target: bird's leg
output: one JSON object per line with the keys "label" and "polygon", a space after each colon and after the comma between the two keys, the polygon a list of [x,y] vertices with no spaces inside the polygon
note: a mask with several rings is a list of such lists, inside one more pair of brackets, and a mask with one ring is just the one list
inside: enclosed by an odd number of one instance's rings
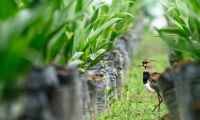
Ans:
{"label": "bird's leg", "polygon": [[163,99],[162,97],[158,92],[158,94],[160,98],[162,103]]}
{"label": "bird's leg", "polygon": [[158,98],[158,102],[159,106],[158,107],[158,113],[160,110],[160,105],[161,99],[159,95],[159,93],[157,93]]}
{"label": "bird's leg", "polygon": [[160,105],[163,101],[162,97],[159,92],[157,93],[159,100],[159,106],[158,111],[160,111]]}
{"label": "bird's leg", "polygon": [[[163,101],[163,99],[161,95],[160,94],[159,92],[158,95],[160,99],[160,105]],[[159,104],[159,108],[160,110],[160,106]]]}
{"label": "bird's leg", "polygon": [[153,112],[159,107],[158,111],[160,109],[160,105],[163,101],[161,96],[158,92],[157,94],[158,98],[158,103],[152,111]]}

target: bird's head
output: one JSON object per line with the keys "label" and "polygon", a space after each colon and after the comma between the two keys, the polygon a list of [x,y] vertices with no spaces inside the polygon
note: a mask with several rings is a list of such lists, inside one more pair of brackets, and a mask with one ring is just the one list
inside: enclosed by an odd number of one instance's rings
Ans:
{"label": "bird's head", "polygon": [[155,62],[157,61],[146,59],[142,61],[142,65],[139,65],[140,67],[144,67],[146,70],[146,68],[150,68],[151,70],[152,66],[152,63],[150,62]]}
{"label": "bird's head", "polygon": [[147,68],[151,68],[152,66],[151,61],[147,59],[145,59],[142,63],[143,67]]}

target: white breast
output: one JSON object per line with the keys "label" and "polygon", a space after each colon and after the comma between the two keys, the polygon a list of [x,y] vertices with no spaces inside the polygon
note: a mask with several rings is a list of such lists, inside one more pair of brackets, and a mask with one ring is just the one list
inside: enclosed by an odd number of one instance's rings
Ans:
{"label": "white breast", "polygon": [[151,88],[149,80],[145,85],[144,83],[145,88],[150,92],[155,92],[155,90]]}

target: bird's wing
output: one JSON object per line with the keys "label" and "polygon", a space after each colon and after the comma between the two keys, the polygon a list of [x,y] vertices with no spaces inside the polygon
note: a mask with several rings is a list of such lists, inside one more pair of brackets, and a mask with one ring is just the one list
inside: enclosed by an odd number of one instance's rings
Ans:
{"label": "bird's wing", "polygon": [[159,89],[159,87],[157,81],[160,76],[160,74],[156,72],[153,72],[150,76],[149,81],[151,82],[150,86],[155,90],[158,91]]}
{"label": "bird's wing", "polygon": [[159,90],[159,87],[157,82],[151,82],[150,87],[157,91]]}
{"label": "bird's wing", "polygon": [[160,77],[160,73],[154,72],[150,75],[149,79],[150,81],[157,82],[158,78]]}

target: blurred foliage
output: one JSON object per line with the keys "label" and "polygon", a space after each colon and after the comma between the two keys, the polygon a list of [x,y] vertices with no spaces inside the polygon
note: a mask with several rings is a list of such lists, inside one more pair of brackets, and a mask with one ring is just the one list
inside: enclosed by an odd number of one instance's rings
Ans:
{"label": "blurred foliage", "polygon": [[83,68],[91,67],[97,63],[102,59],[104,53],[111,49],[117,37],[127,31],[134,20],[133,16],[135,8],[135,4],[136,0],[114,0],[111,5],[104,3],[98,5],[94,5],[92,0],[51,0],[53,1],[45,0],[0,0],[0,68],[0,81],[1,85],[14,86],[18,77],[29,71],[34,66],[42,67],[48,64],[69,64],[78,65]]}
{"label": "blurred foliage", "polygon": [[168,18],[170,26],[167,28],[162,29],[158,30],[158,31],[160,35],[165,41],[175,52],[178,60],[192,60],[199,61],[200,59],[200,10],[199,5],[200,7],[200,1],[198,0],[191,0],[193,1],[187,0],[174,0],[172,1],[167,3],[163,5],[166,11],[166,17]]}

